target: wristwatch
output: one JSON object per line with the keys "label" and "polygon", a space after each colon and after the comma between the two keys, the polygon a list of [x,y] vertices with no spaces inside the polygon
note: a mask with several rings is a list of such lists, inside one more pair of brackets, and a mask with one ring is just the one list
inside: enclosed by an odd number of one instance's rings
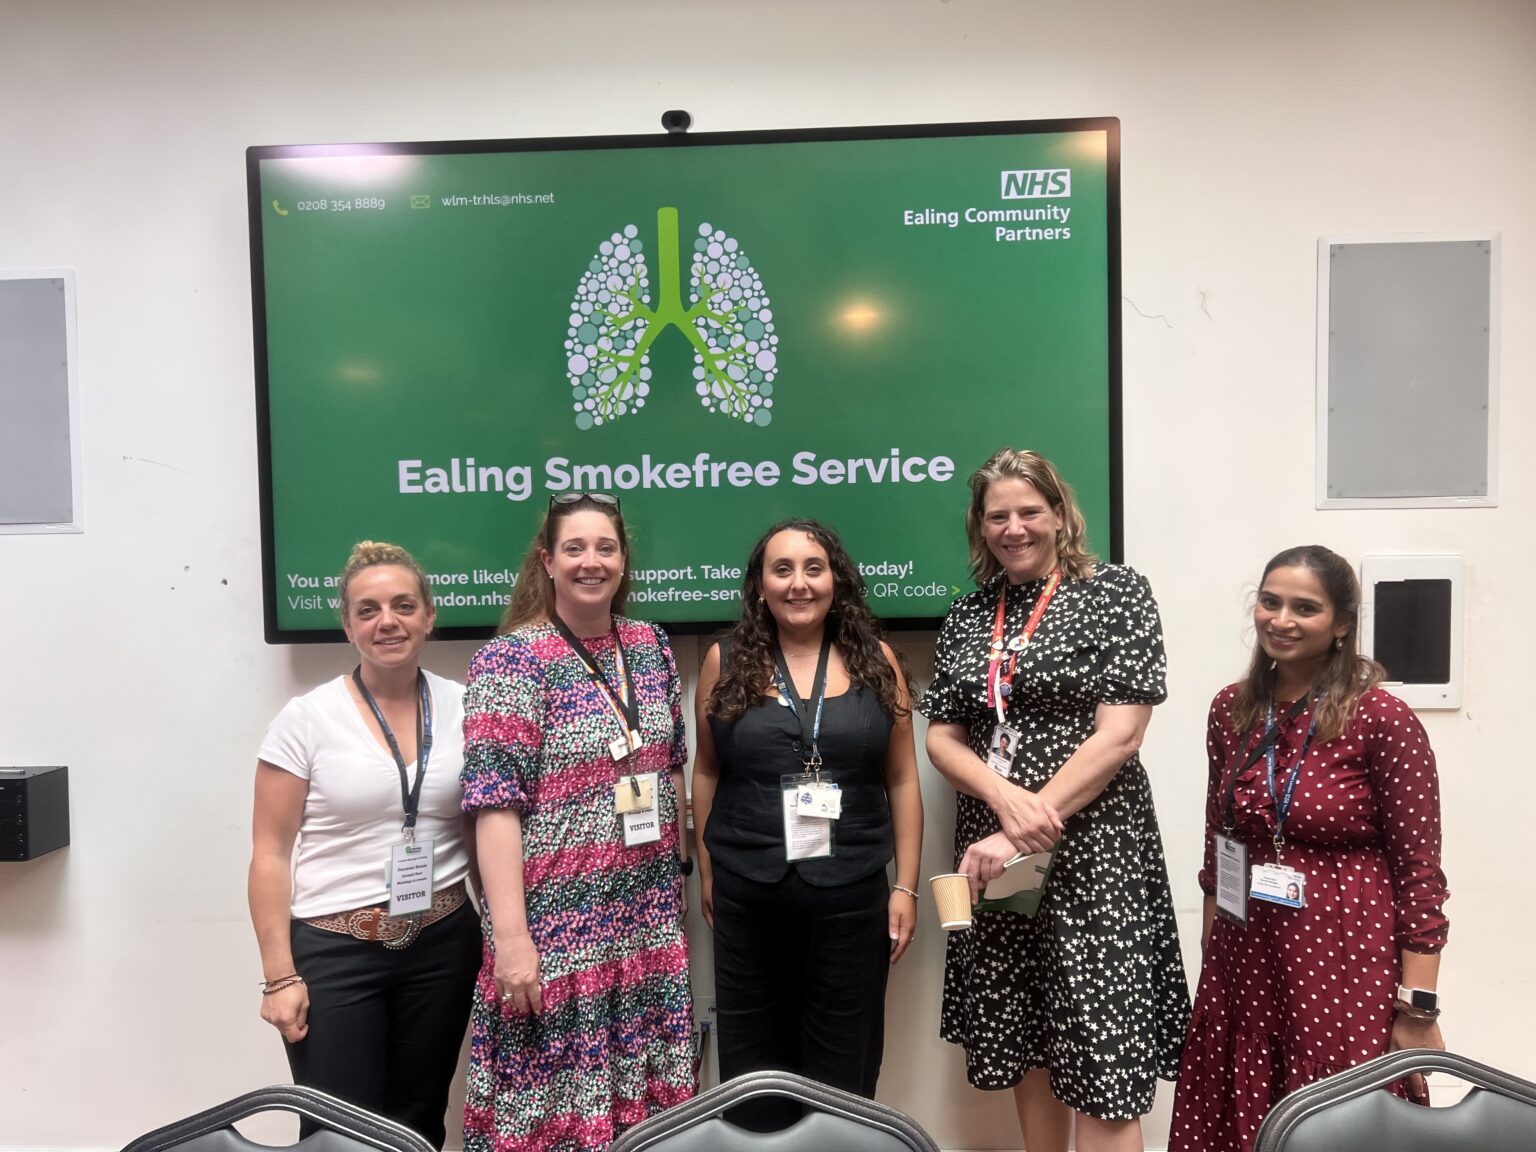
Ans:
{"label": "wristwatch", "polygon": [[685,877],[691,876],[694,871],[695,864],[692,856],[685,858],[679,856],[678,861],[681,873]]}
{"label": "wristwatch", "polygon": [[1397,1007],[1407,1015],[1414,1018],[1429,1020],[1435,1019],[1440,1013],[1441,1009],[1438,993],[1432,990],[1413,988],[1400,985],[1397,990]]}

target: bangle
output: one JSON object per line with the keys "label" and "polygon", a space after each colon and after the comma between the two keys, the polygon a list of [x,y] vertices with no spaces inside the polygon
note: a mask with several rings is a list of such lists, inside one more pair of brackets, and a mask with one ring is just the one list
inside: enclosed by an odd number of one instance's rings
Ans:
{"label": "bangle", "polygon": [[262,996],[269,996],[293,986],[306,984],[304,980],[299,974],[295,974],[280,981],[264,982],[265,986],[262,992]]}
{"label": "bangle", "polygon": [[259,982],[264,988],[277,984],[292,980],[299,975],[296,971],[286,975],[268,980],[264,980]]}
{"label": "bangle", "polygon": [[919,895],[915,890],[899,884],[893,884],[894,890],[911,896],[915,900],[919,899]]}

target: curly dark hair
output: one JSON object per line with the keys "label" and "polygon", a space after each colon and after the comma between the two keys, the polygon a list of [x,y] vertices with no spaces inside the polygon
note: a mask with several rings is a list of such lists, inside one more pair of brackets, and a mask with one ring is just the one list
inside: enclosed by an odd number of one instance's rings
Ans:
{"label": "curly dark hair", "polygon": [[[707,702],[707,712],[731,723],[764,697],[773,678],[773,649],[777,642],[777,624],[762,596],[764,558],[769,541],[783,531],[803,531],[826,552],[834,582],[833,600],[826,624],[852,681],[874,692],[881,709],[894,719],[911,714],[910,705],[902,702],[895,673],[882,648],[885,630],[866,605],[864,580],[835,532],[813,519],[792,519],[773,524],[752,548],[744,574],[742,614],[730,634],[729,651]],[[909,687],[911,679],[904,656],[895,648],[891,649]]]}

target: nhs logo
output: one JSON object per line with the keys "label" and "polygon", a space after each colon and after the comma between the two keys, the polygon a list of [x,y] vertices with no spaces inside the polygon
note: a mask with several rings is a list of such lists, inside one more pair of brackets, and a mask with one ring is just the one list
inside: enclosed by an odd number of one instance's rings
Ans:
{"label": "nhs logo", "polygon": [[1043,169],[1039,170],[1017,170],[1001,172],[1001,198],[1006,200],[1017,199],[1069,197],[1071,193],[1071,169]]}

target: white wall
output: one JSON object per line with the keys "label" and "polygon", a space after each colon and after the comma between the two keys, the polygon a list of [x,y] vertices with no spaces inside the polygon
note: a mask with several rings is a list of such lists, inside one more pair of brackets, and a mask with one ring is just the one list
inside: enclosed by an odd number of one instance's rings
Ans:
{"label": "white wall", "polygon": [[[286,1073],[276,1037],[256,1017],[259,968],[242,901],[253,749],[285,697],[346,665],[343,649],[267,648],[260,639],[256,475],[243,150],[247,144],[653,132],[663,108],[690,108],[700,130],[1110,115],[1123,119],[1124,396],[1127,556],[1150,576],[1164,608],[1172,691],[1144,751],[1156,786],[1190,963],[1195,964],[1205,703],[1245,658],[1245,601],[1264,559],[1282,546],[1318,539],[1345,552],[1461,552],[1469,574],[1465,709],[1425,715],[1441,760],[1453,930],[1442,979],[1451,1047],[1535,1078],[1536,964],[1520,875],[1536,804],[1526,712],[1532,563],[1532,325],[1536,307],[1535,7],[1509,2],[1029,4],[1000,0],[560,2],[91,2],[0,0],[0,267],[72,266],[77,272],[85,447],[84,536],[0,538],[0,763],[71,765],[74,846],[35,863],[0,865],[0,1148],[101,1148]],[[1487,511],[1319,512],[1313,509],[1314,249],[1318,234],[1498,228],[1503,238],[1501,507]],[[882,1096],[910,1111],[948,1148],[1017,1147],[1008,1100],[965,1089],[959,1052],[935,1040],[941,936],[929,914],[914,954],[896,970]],[[926,874],[944,866],[953,808],[930,770]],[[430,664],[460,675],[471,646],[440,643]],[[1147,1124],[1149,1148],[1166,1141],[1168,1093]],[[926,636],[908,648],[926,666]]]}

